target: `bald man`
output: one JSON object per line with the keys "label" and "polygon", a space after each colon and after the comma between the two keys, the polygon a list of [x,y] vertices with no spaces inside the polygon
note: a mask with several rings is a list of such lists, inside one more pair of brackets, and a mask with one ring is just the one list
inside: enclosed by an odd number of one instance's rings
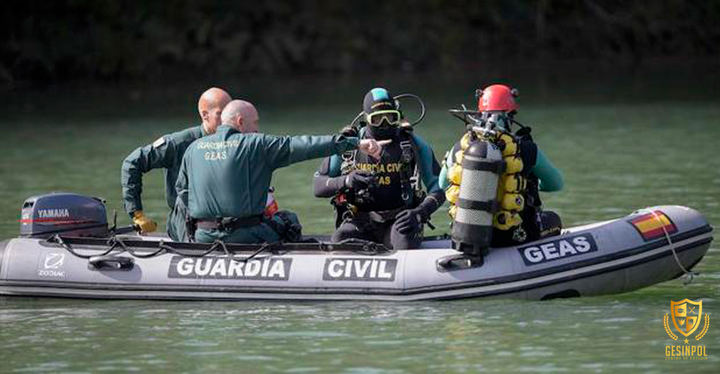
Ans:
{"label": "bald man", "polygon": [[[224,108],[231,100],[230,95],[222,89],[214,87],[205,91],[200,97],[198,104],[198,111],[202,121],[201,125],[188,128],[184,130],[162,136],[151,144],[136,149],[125,158],[122,165],[121,176],[122,190],[125,209],[142,233],[154,232],[158,225],[144,214],[141,196],[143,175],[153,169],[165,169],[165,181],[166,201],[171,211],[174,209],[177,196],[174,188],[181,162],[184,154],[188,146],[197,139],[207,135],[214,134],[221,121],[221,113]],[[169,236],[175,240],[183,240],[184,224],[172,216],[182,216],[184,212],[171,212],[167,221],[167,229]]]}
{"label": "bald man", "polygon": [[274,242],[281,240],[292,241],[300,238],[300,226],[294,214],[287,212],[276,214],[269,219],[263,216],[269,187],[274,170],[301,161],[333,155],[356,149],[379,158],[382,144],[372,139],[360,140],[354,137],[345,137],[340,135],[326,136],[275,136],[258,133],[258,112],[250,102],[235,100],[229,103],[222,112],[222,124],[215,134],[200,139],[189,146],[183,158],[175,189],[179,196],[188,196],[188,209],[191,222],[196,222],[195,240],[199,242],[212,242],[216,240],[237,243],[251,243]]}

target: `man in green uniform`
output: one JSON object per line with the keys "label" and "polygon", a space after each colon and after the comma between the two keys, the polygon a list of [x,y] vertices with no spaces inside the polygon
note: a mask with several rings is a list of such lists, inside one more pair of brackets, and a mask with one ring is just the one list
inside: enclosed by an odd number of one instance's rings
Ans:
{"label": "man in green uniform", "polygon": [[196,126],[160,137],[153,143],[136,149],[126,157],[122,164],[121,177],[122,190],[125,210],[130,216],[134,224],[138,226],[141,233],[148,233],[156,230],[157,224],[144,214],[141,197],[143,175],[151,170],[162,168],[165,172],[165,180],[166,200],[171,212],[168,217],[167,224],[168,235],[175,240],[182,240],[184,231],[184,220],[183,207],[176,208],[175,204],[177,195],[174,188],[181,162],[186,149],[193,141],[206,135],[213,134],[221,122],[221,114],[224,107],[231,99],[227,92],[219,88],[213,87],[204,92],[201,96],[198,103],[198,109],[202,122],[201,126]]}
{"label": "man in green uniform", "polygon": [[325,157],[357,148],[363,152],[379,157],[383,143],[370,139],[361,140],[357,138],[338,135],[330,136],[275,136],[258,133],[258,114],[253,105],[246,101],[233,100],[224,108],[222,115],[222,124],[214,135],[201,138],[189,146],[183,159],[176,186],[178,195],[187,194],[189,215],[197,226],[194,237],[197,242],[212,242],[216,240],[239,243],[251,243],[274,242],[286,238],[285,231],[288,226],[297,226],[293,215],[280,216],[269,219],[263,218],[268,191],[274,170],[291,164],[310,159]]}

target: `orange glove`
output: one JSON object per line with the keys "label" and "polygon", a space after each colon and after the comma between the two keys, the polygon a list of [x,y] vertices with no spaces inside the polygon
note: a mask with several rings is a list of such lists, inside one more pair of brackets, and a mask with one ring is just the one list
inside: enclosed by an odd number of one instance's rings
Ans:
{"label": "orange glove", "polygon": [[157,223],[153,221],[144,215],[143,211],[140,210],[133,212],[133,223],[140,228],[140,233],[143,234],[153,232],[157,230]]}

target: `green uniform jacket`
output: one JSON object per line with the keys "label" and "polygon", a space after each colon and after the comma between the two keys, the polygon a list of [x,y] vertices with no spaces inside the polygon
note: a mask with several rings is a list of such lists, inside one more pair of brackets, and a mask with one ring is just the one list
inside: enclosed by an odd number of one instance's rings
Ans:
{"label": "green uniform jacket", "polygon": [[209,219],[225,217],[233,217],[242,218],[261,215],[265,208],[268,190],[274,170],[301,161],[328,156],[357,148],[358,139],[339,136],[275,136],[258,133],[241,133],[227,125],[221,125],[215,134],[200,139],[189,146],[183,159],[176,186],[176,192],[182,195],[187,189],[189,213],[191,217]]}
{"label": "green uniform jacket", "polygon": [[125,209],[131,216],[134,211],[143,210],[141,198],[143,174],[153,169],[164,168],[165,178],[166,201],[170,210],[174,206],[176,198],[175,184],[182,159],[187,148],[191,143],[205,135],[201,125],[160,137],[154,143],[138,148],[125,158],[122,165],[121,176],[122,191]]}

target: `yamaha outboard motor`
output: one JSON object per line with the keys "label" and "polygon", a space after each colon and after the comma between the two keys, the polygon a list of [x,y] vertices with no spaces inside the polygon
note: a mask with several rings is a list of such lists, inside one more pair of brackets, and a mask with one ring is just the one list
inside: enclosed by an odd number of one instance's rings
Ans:
{"label": "yamaha outboard motor", "polygon": [[72,236],[86,236],[101,237],[108,236],[108,227],[106,209],[103,199],[85,196],[72,193],[52,193],[48,194],[30,197],[23,203],[21,221],[20,236],[44,238],[57,234]]}
{"label": "yamaha outboard motor", "polygon": [[469,257],[479,260],[488,252],[492,237],[494,213],[498,210],[498,203],[496,199],[499,179],[505,168],[501,150],[495,145],[485,140],[476,140],[468,146],[464,153],[462,160],[462,174],[459,192],[459,197],[456,203],[457,211],[453,225],[452,232],[453,247]]}

